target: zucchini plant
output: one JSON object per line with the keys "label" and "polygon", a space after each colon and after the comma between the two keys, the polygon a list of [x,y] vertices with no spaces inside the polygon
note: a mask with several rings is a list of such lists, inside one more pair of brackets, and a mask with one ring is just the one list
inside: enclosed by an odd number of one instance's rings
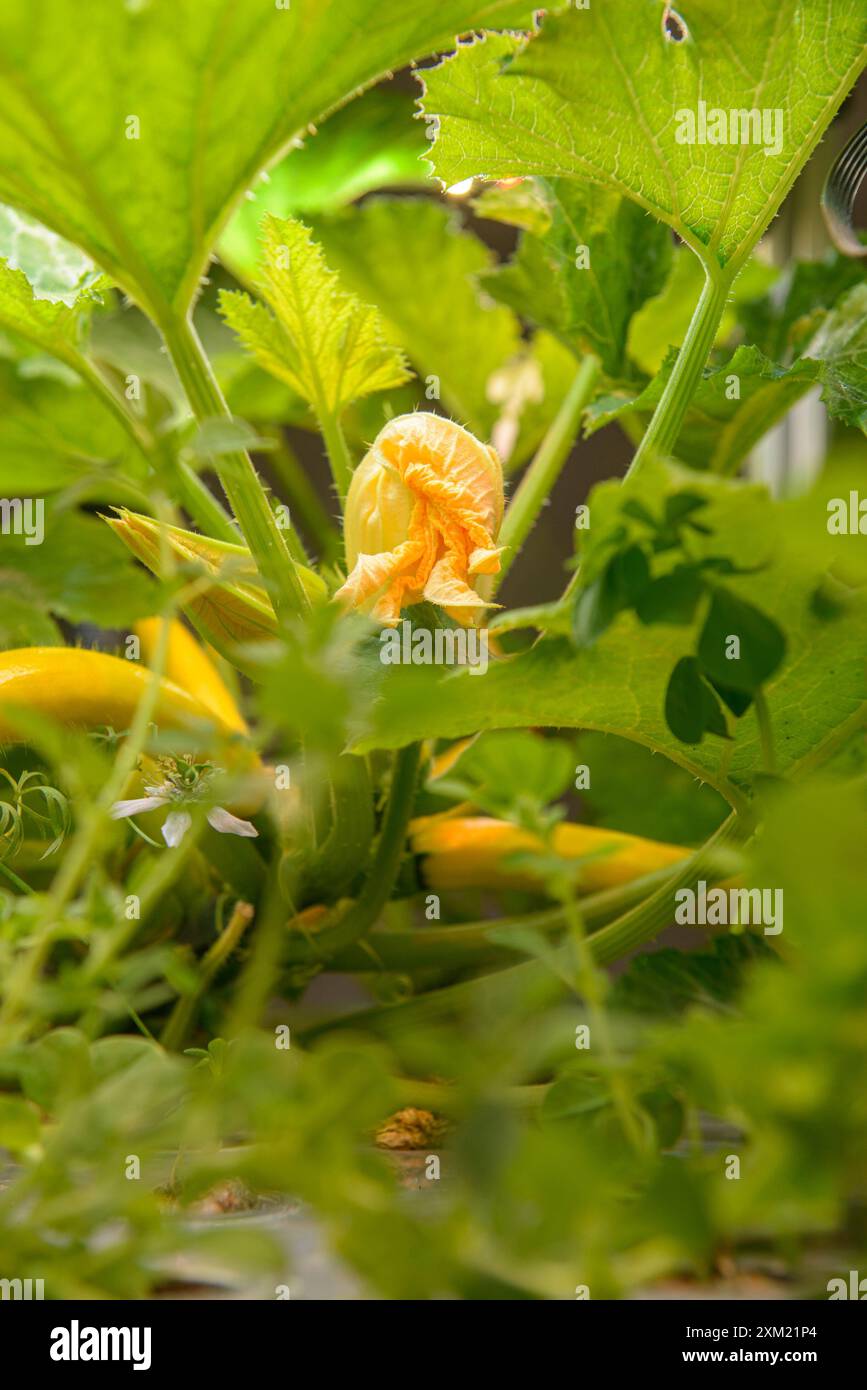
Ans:
{"label": "zucchini plant", "polygon": [[[92,1],[70,62],[70,0],[8,1],[0,15],[0,1142],[13,1167],[0,1196],[0,1237],[10,1276],[43,1279],[49,1297],[146,1297],[168,1283],[193,1244],[203,1283],[231,1277],[269,1297],[286,1283],[281,1244],[267,1232],[197,1231],[177,1219],[228,1179],[304,1197],[363,1286],[393,1297],[615,1297],[678,1279],[721,1289],[725,1271],[778,1269],[817,1295],[856,1258],[867,1134],[865,1103],[865,906],[867,263],[852,217],[863,140],[837,161],[824,200],[833,243],[814,261],[788,255],[794,226],[822,227],[815,161],[838,154],[856,125],[867,36],[862,0],[591,0],[537,8],[520,0],[447,0],[422,10],[391,0]],[[817,440],[810,472],[763,484],[756,463],[782,429],[804,419]],[[440,1202],[406,1206],[384,1153],[416,1149]],[[557,595],[537,583],[551,513],[567,514]],[[585,459],[607,459],[604,481],[587,490]]]}

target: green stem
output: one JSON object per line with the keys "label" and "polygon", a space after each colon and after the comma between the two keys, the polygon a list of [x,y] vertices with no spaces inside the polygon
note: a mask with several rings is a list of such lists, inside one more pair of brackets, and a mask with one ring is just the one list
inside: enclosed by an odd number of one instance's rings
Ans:
{"label": "green stem", "polygon": [[[306,612],[309,603],[283,535],[277,524],[258,476],[247,453],[239,450],[220,457],[214,467],[261,574],[271,591],[275,609],[279,617]],[[232,418],[194,327],[189,320],[168,317],[160,326],[174,364],[185,390],[194,416],[201,423],[212,417]]]}
{"label": "green stem", "polygon": [[[331,969],[350,973],[387,970],[404,972],[428,968],[454,970],[506,964],[514,960],[514,951],[491,940],[491,933],[498,929],[517,926],[549,936],[562,932],[568,924],[563,909],[558,906],[510,919],[494,919],[455,926],[438,927],[426,924],[423,928],[407,930],[379,929],[370,933],[365,940],[342,951],[330,961]],[[662,882],[670,878],[674,870],[671,866],[622,885],[587,896],[581,900],[581,912],[587,927],[595,929],[643,899]],[[292,965],[311,961],[313,946],[296,934],[292,939],[286,960]]]}
{"label": "green stem", "polygon": [[595,355],[589,354],[584,360],[539,449],[525,472],[506,512],[498,543],[506,548],[502,557],[498,584],[505,577],[535,523],[544,504],[559,476],[572,448],[582,415],[592,396],[601,371],[601,363]]}
{"label": "green stem", "polygon": [[164,1028],[160,1040],[163,1047],[170,1051],[180,1051],[188,1035],[200,1003],[210,984],[236,948],[253,917],[254,909],[248,902],[238,902],[235,907],[227,926],[202,960],[199,981],[194,990],[178,999]]}
{"label": "green stem", "polygon": [[295,509],[320,558],[329,561],[336,561],[340,555],[340,538],[305,471],[280,430],[275,429],[270,435],[276,445],[269,455],[270,462],[288,496],[291,507]]}
{"label": "green stem", "polygon": [[[414,1027],[481,1003],[497,1009],[514,1001],[516,988],[523,991],[538,988],[556,998],[566,987],[545,962],[531,961],[442,988],[397,1004],[376,1007],[319,1023],[304,1032],[304,1042],[336,1028],[383,1029]],[[675,870],[675,874],[642,903],[588,938],[588,947],[597,966],[609,965],[652,939],[673,920],[675,893],[682,888],[694,888],[701,878],[713,883],[724,876],[717,862],[719,850],[730,843],[741,842],[752,830],[732,814],[705,844]],[[560,947],[564,967],[569,967],[568,947]]]}
{"label": "green stem", "polygon": [[412,812],[421,757],[420,744],[411,744],[396,753],[393,766],[391,789],[376,852],[359,897],[334,926],[322,930],[311,939],[309,960],[323,962],[360,940],[380,916],[393,891],[403,855],[408,825]]}
{"label": "green stem", "polygon": [[323,404],[316,407],[317,418],[326,448],[333,478],[336,486],[342,509],[344,507],[354,468],[353,463],[340,422]]}
{"label": "green stem", "polygon": [[561,900],[569,924],[570,942],[577,956],[576,989],[586,1001],[590,1018],[590,1037],[599,1039],[601,1061],[610,1089],[613,1104],[625,1136],[638,1153],[642,1147],[642,1133],[628,1081],[620,1066],[614,1046],[607,1012],[604,1001],[608,986],[608,980],[596,959],[586,933],[585,922],[576,902],[571,883],[566,883]]}
{"label": "green stem", "polygon": [[326,897],[334,902],[341,892],[347,890],[366,863],[374,833],[373,799],[366,759],[352,754],[344,754],[337,758],[331,773],[327,834],[304,875],[305,896]]}
{"label": "green stem", "polygon": [[686,412],[698,385],[720,325],[732,280],[731,271],[709,272],[684,341],[662,396],[630,466],[627,477],[635,475],[647,460],[671,454],[677,442]]}
{"label": "green stem", "polygon": [[0,874],[10,882],[20,892],[28,895],[32,895],[34,890],[16,874],[0,858]]}

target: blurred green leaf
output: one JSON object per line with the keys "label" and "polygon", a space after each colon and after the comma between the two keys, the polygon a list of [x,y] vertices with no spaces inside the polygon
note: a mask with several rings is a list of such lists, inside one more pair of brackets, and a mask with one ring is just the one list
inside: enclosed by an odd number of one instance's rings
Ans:
{"label": "blurred green leaf", "polygon": [[607,374],[617,377],[631,374],[626,358],[626,341],[632,315],[664,285],[671,254],[670,234],[660,225],[648,221],[645,212],[617,194],[563,180],[553,180],[540,186],[549,209],[550,224],[542,235],[524,231],[516,256],[507,264],[482,273],[479,282],[495,299],[509,306],[528,321],[553,333],[580,358],[587,351],[599,355]]}
{"label": "blurred green leaf", "polygon": [[124,547],[97,516],[46,506],[45,539],[41,545],[25,545],[22,538],[16,538],[14,548],[4,546],[3,573],[19,575],[46,610],[75,623],[89,622],[104,627],[125,627],[137,618],[149,615],[153,610],[155,592],[151,581],[135,563]]}
{"label": "blurred green leaf", "polygon": [[0,1095],[0,1150],[5,1149],[17,1157],[26,1157],[39,1145],[41,1132],[39,1113],[32,1103],[22,1098]]}

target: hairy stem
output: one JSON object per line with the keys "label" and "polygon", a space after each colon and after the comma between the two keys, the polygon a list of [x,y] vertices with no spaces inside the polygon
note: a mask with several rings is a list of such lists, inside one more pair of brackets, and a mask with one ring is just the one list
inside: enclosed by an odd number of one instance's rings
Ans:
{"label": "hairy stem", "polygon": [[676,445],[687,409],[694,395],[720,325],[732,280],[731,272],[708,275],[684,341],[662,396],[630,466],[627,477],[636,475],[648,459],[670,455]]}
{"label": "hairy stem", "polygon": [[[275,520],[262,485],[247,452],[239,450],[222,456],[215,464],[218,476],[259,570],[269,588],[278,618],[305,612],[309,603],[284,537]],[[188,319],[167,318],[160,326],[171,356],[195,417],[200,423],[212,417],[232,418],[195,329]]]}
{"label": "hairy stem", "polygon": [[501,568],[497,583],[502,582],[530,532],[567,459],[579,427],[581,415],[590,401],[601,371],[601,363],[595,355],[589,354],[585,359],[561,405],[559,410],[534,458],[526,470],[505,515],[498,543],[506,548],[501,560]]}
{"label": "hairy stem", "polygon": [[334,561],[339,558],[341,551],[339,535],[293,449],[288,444],[281,430],[275,429],[271,435],[275,446],[268,458],[289,500],[290,506],[294,508],[320,558],[326,561]]}
{"label": "hairy stem", "polygon": [[353,463],[339,419],[335,416],[323,405],[318,405],[316,409],[317,418],[326,448],[334,482],[340,499],[341,509],[344,507],[354,468]]}

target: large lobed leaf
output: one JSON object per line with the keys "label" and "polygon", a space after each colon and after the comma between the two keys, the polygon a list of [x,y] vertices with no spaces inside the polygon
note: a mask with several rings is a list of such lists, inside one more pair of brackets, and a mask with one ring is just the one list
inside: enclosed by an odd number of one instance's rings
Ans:
{"label": "large lobed leaf", "polygon": [[455,35],[479,27],[529,23],[533,6],[519,0],[442,0],[435,6],[408,5],[400,0],[296,0],[281,8],[271,0],[150,0],[146,3],[90,0],[85,12],[71,0],[8,0],[0,9],[0,200],[27,212],[81,248],[156,316],[188,308],[222,225],[245,189],[314,122],[392,69],[451,44]]}
{"label": "large lobed leaf", "polygon": [[[748,0],[695,0],[683,10],[689,35],[685,42],[671,42],[662,31],[660,6],[627,0],[605,0],[546,19],[540,35],[528,41],[498,36],[467,46],[428,75],[423,111],[438,120],[433,166],[447,185],[470,176],[504,177],[531,174],[596,181],[627,195],[674,228],[708,263],[741,263],[765,229],[867,60],[867,12],[861,0],[780,0],[771,6]],[[679,143],[680,111],[696,111],[701,100],[708,109],[783,112],[783,136],[780,151],[769,153],[759,144]]]}
{"label": "large lobed leaf", "polygon": [[[458,737],[483,729],[550,726],[594,729],[623,736],[662,752],[712,785],[725,786],[723,743],[714,737],[688,749],[671,735],[664,718],[665,689],[675,663],[694,649],[695,635],[690,626],[642,625],[624,614],[591,648],[576,652],[567,640],[548,636],[524,654],[493,662],[484,675],[430,668],[398,668],[383,682],[367,728],[358,734],[359,747],[398,747],[419,737]],[[695,545],[747,569],[763,563],[760,572],[726,579],[726,586],[771,616],[787,635],[789,657],[766,687],[780,771],[784,774],[823,754],[867,718],[867,603],[862,595],[852,594],[843,612],[821,615],[815,599],[822,578],[833,558],[846,559],[841,540],[828,536],[826,503],[835,482],[825,479],[809,499],[775,506],[763,489],[694,474],[670,474],[660,466],[642,484],[642,500],[657,514],[676,477],[688,477],[688,490],[709,500],[701,515],[714,534]],[[747,785],[761,764],[759,730],[752,711],[737,722],[727,775],[735,785]],[[622,521],[621,506],[630,494],[617,482],[597,487],[591,498],[593,548],[603,555],[605,540]]]}

